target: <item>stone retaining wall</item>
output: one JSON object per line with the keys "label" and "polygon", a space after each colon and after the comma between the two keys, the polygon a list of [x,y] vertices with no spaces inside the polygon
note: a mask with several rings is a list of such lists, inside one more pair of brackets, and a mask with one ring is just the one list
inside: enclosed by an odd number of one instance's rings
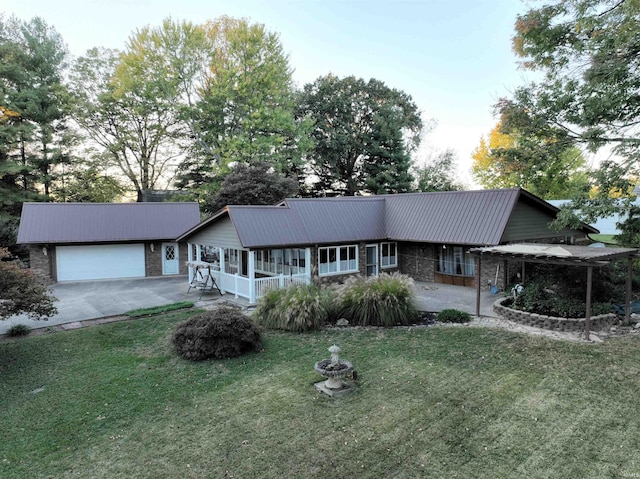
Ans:
{"label": "stone retaining wall", "polygon": [[[494,303],[493,307],[493,311],[501,316],[505,319],[529,326],[546,329],[554,331],[575,332],[583,332],[585,327],[585,318],[568,318],[554,317],[527,312],[510,308],[502,304],[508,302],[510,298],[501,298]],[[590,329],[593,331],[599,331],[608,329],[617,322],[617,316],[611,312],[607,314],[592,316],[590,319]]]}

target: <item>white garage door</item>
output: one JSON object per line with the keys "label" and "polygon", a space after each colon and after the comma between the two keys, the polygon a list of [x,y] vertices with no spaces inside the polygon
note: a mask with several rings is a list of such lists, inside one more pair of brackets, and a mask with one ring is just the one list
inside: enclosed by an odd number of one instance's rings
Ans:
{"label": "white garage door", "polygon": [[120,244],[118,245],[61,246],[56,247],[57,280],[61,281],[118,278],[133,277],[145,277],[145,265],[144,244]]}

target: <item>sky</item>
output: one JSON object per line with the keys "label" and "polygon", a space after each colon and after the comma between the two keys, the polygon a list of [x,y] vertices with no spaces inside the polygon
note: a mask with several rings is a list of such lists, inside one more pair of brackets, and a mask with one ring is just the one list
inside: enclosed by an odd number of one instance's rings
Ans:
{"label": "sky", "polygon": [[0,12],[27,20],[39,15],[60,33],[74,56],[81,56],[90,48],[98,46],[123,49],[130,35],[146,25],[157,26],[167,17],[199,23],[224,15],[247,18],[279,34],[284,50],[288,53],[294,80],[299,87],[329,73],[342,77],[352,75],[366,79],[375,78],[411,95],[426,120],[434,120],[436,125],[425,137],[416,159],[419,164],[435,153],[451,147],[456,153],[458,161],[457,178],[468,185],[475,186],[470,171],[472,152],[496,124],[491,108],[500,97],[509,96],[511,92],[531,79],[531,74],[518,68],[518,61],[510,47],[517,15],[526,12],[530,5],[520,0],[190,0],[0,0]]}

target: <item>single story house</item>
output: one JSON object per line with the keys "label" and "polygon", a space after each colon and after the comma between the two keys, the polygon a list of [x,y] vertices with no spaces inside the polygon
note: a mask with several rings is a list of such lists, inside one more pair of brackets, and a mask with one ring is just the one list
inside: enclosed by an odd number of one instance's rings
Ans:
{"label": "single story house", "polygon": [[185,261],[187,256],[186,245],[174,241],[180,234],[198,224],[200,220],[199,206],[195,203],[24,203],[16,242],[29,246],[30,268],[47,281],[63,281],[154,276],[180,274],[187,274]]}
{"label": "single story house", "polygon": [[[401,194],[363,197],[304,199],[288,199],[276,206],[228,206],[179,236],[176,241],[188,243],[189,281],[204,273],[212,275],[220,289],[255,302],[267,288],[295,283],[308,283],[313,279],[323,283],[338,282],[353,274],[370,275],[398,271],[419,280],[473,286],[476,272],[474,259],[467,253],[470,248],[519,242],[574,243],[586,240],[588,235],[599,231],[584,223],[578,229],[551,230],[549,224],[555,217],[558,209],[522,188],[509,189]],[[481,284],[490,284],[497,280],[499,288],[506,284],[507,272],[497,263],[483,265]]]}

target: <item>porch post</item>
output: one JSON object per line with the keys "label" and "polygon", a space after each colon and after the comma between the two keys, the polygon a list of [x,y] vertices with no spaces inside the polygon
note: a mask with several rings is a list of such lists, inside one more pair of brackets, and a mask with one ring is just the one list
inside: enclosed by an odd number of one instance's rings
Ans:
{"label": "porch post", "polygon": [[249,302],[253,305],[256,301],[255,286],[255,250],[248,250],[248,265],[249,287]]}
{"label": "porch post", "polygon": [[219,285],[218,285],[222,292],[225,293],[227,292],[224,287],[225,283],[226,283],[225,276],[225,263],[224,250],[222,247],[218,247],[219,263],[220,273],[219,277],[220,277]]}
{"label": "porch post", "polygon": [[[192,262],[193,260],[193,246],[191,243],[187,243],[188,263]],[[191,283],[193,279],[193,271],[191,266],[189,264],[188,269],[188,279],[189,283]]]}
{"label": "porch post", "polygon": [[219,258],[220,270],[221,274],[224,273],[225,273],[225,263],[224,250],[222,247],[218,247],[219,253]]}
{"label": "porch post", "polygon": [[312,279],[311,274],[312,269],[311,258],[311,249],[312,248],[309,247],[305,248],[305,274],[307,278],[307,284],[310,284]]}
{"label": "porch post", "polygon": [[591,306],[592,284],[592,279],[593,267],[588,265],[587,270],[587,279],[586,302],[585,327],[585,340],[590,341],[590,324]]}

